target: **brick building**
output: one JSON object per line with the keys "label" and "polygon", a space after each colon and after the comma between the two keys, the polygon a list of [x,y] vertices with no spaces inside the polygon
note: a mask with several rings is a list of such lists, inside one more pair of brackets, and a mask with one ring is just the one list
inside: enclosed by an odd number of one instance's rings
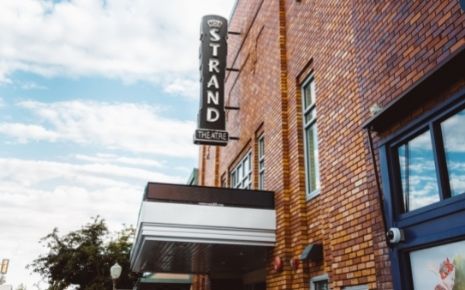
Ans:
{"label": "brick building", "polygon": [[[239,140],[230,140],[227,146],[200,146],[198,183],[203,186],[273,191],[276,220],[274,247],[268,247],[264,262],[247,272],[217,275],[207,271],[193,278],[193,289],[417,289],[446,289],[455,276],[456,289],[465,282],[465,159],[465,13],[458,0],[426,1],[238,0],[229,22],[229,31],[240,32],[229,36],[227,66],[238,70],[227,72],[225,82],[225,105],[240,110],[226,110],[226,131]],[[390,244],[385,233],[391,228],[399,229],[400,238],[389,236]]]}

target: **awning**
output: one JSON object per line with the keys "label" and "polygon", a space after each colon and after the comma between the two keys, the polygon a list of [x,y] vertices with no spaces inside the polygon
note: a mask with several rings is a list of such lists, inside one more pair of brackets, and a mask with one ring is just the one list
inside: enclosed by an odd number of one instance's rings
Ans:
{"label": "awning", "polygon": [[417,81],[409,88],[403,92],[382,110],[363,124],[363,128],[369,128],[374,131],[380,132],[386,129],[390,126],[414,111],[422,104],[426,103],[433,98],[437,98],[440,94],[448,89],[455,83],[463,79],[465,68],[465,46],[446,58],[433,70]]}
{"label": "awning", "polygon": [[185,274],[158,273],[156,273],[149,276],[140,278],[139,279],[136,284],[136,289],[139,290],[189,290],[191,285],[192,281],[191,275]]}
{"label": "awning", "polygon": [[274,196],[273,192],[248,190],[154,183],[148,183],[140,210],[135,242],[131,252],[131,269],[136,272],[193,273],[228,274],[238,274],[248,272],[265,267],[266,259],[270,248],[275,245],[275,223]]}
{"label": "awning", "polygon": [[323,258],[323,246],[320,244],[308,244],[302,253],[299,260],[321,261]]}

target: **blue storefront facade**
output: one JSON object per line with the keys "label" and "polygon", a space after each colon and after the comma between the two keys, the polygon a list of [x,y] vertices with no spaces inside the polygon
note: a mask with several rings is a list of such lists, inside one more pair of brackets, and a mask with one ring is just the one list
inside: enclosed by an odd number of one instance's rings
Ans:
{"label": "blue storefront facade", "polygon": [[408,90],[365,124],[371,139],[373,134],[378,137],[374,150],[379,154],[374,158],[380,178],[380,192],[388,243],[393,285],[395,289],[465,289],[465,85],[465,49],[446,59],[433,71],[417,82]]}

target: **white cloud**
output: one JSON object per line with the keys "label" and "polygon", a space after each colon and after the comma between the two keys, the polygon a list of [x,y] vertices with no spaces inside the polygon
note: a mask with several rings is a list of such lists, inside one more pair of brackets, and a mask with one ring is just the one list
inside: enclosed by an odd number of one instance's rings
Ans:
{"label": "white cloud", "polygon": [[31,124],[11,123],[0,123],[0,133],[4,134],[17,139],[21,143],[25,143],[29,140],[35,140],[33,141],[43,140],[56,141],[58,134],[54,132],[48,130],[40,126]]}
{"label": "white cloud", "polygon": [[100,215],[106,219],[113,230],[117,229],[122,223],[135,225],[138,209],[143,193],[142,188],[112,186],[90,189],[63,185],[49,191],[14,185],[5,185],[0,183],[0,227],[3,233],[0,237],[3,258],[10,258],[9,272],[6,276],[8,282],[14,285],[21,283],[26,283],[29,289],[36,289],[31,287],[33,283],[41,279],[37,274],[30,276],[25,267],[41,254],[45,254],[46,249],[41,246],[38,242],[40,238],[51,232],[54,227],[59,227],[61,234],[78,229],[93,216]]}
{"label": "white cloud", "polygon": [[[0,85],[11,84],[12,82],[10,78],[7,77],[8,73],[10,73],[15,70],[4,62],[0,58]],[[0,45],[1,47],[1,43]]]}
{"label": "white cloud", "polygon": [[442,128],[444,139],[444,144],[447,152],[455,153],[459,152],[461,153],[465,152],[465,136],[463,126],[465,123],[465,110],[460,112],[442,123]]}
{"label": "white cloud", "polygon": [[412,174],[410,178],[409,187],[409,205],[411,210],[419,208],[439,201],[439,197],[437,181],[435,177],[426,175],[416,175]]}
{"label": "white cloud", "polygon": [[[424,158],[422,157],[413,157],[415,158],[410,158],[408,166],[409,166],[409,170],[411,170],[413,174],[417,174],[416,175],[424,173],[433,172],[434,174],[435,169],[435,165],[433,160]],[[406,166],[405,165],[405,156],[399,156],[399,161],[402,167]]]}
{"label": "white cloud", "polygon": [[11,259],[7,281],[17,284],[24,281],[30,289],[33,282],[40,278],[36,276],[28,277],[23,268],[44,251],[38,243],[39,239],[51,231],[53,227],[58,227],[62,233],[77,229],[89,220],[91,216],[100,215],[106,219],[111,229],[115,230],[122,224],[135,224],[145,184],[149,180],[161,182],[182,182],[186,177],[170,176],[156,171],[152,171],[126,166],[118,166],[111,163],[91,163],[76,164],[65,162],[57,162],[38,160],[24,160],[12,158],[0,158],[0,216],[0,226],[2,233],[0,240],[2,247],[2,257]]}
{"label": "white cloud", "polygon": [[177,78],[179,79],[175,79],[167,84],[164,89],[167,93],[175,94],[179,94],[187,97],[194,98],[192,99],[198,98],[199,88],[199,82],[197,81],[192,80],[188,79],[181,79]]}
{"label": "white cloud", "polygon": [[0,168],[2,168],[0,175],[0,180],[2,183],[15,184],[25,186],[34,186],[53,181],[55,184],[61,182],[68,184],[72,184],[91,187],[99,187],[112,185],[127,186],[132,181],[137,181],[143,183],[150,181],[181,182],[185,179],[174,176],[170,176],[156,171],[124,166],[119,166],[108,163],[93,163],[77,164],[51,161],[33,160],[25,160],[9,158],[0,158]]}
{"label": "white cloud", "polygon": [[99,163],[105,162],[106,163],[110,163],[114,164],[114,163],[131,165],[142,166],[149,166],[153,167],[160,168],[164,167],[165,162],[161,162],[156,160],[144,158],[134,158],[118,156],[113,154],[100,153],[93,156],[78,154],[74,157],[79,160],[94,162]]}
{"label": "white cloud", "polygon": [[[27,160],[16,158],[0,158],[0,234],[1,255],[11,259],[7,281],[15,285],[25,281],[29,289],[34,289],[31,282],[36,279],[27,276],[23,267],[42,251],[37,241],[57,225],[63,233],[78,228],[94,215],[101,214],[113,228],[122,223],[135,223],[144,187],[147,181],[183,183],[189,170],[177,162],[170,169],[183,176],[172,175],[164,161],[152,160],[153,154],[184,158],[192,162],[199,150],[192,144],[192,135],[195,128],[194,121],[185,122],[165,117],[157,107],[126,103],[109,103],[77,101],[47,103],[26,101],[19,104],[25,115],[0,121],[0,133],[5,141],[32,142],[74,142],[83,154],[70,153],[67,160],[48,152],[56,160]],[[159,86],[169,93],[192,97],[198,97],[198,68],[199,24],[201,16],[207,14],[220,14],[228,16],[235,0],[182,0],[164,1],[142,0],[83,0],[61,1],[55,5],[52,0],[1,0],[0,8],[0,85],[13,84],[22,89],[45,89],[40,84],[18,81],[12,74],[16,72],[29,72],[48,77],[101,77],[118,79],[125,82],[146,81]],[[47,143],[20,146],[38,152]],[[8,101],[8,108],[14,104]]]}
{"label": "white cloud", "polygon": [[458,171],[465,171],[465,156],[461,156],[461,158],[455,161],[448,162],[448,166],[449,170]]}
{"label": "white cloud", "polygon": [[50,1],[22,0],[3,0],[0,6],[0,81],[7,82],[9,74],[18,70],[27,71],[49,76],[61,74],[72,75],[102,75],[108,77],[119,78],[129,82],[139,80],[161,83],[168,81],[167,87],[172,87],[170,80],[173,74],[183,77],[198,72],[198,29],[202,15],[218,13],[228,17],[233,5],[234,0],[188,0],[166,1],[138,0],[129,1],[121,0],[108,0],[104,1],[84,0],[64,1],[54,4]]}
{"label": "white cloud", "polygon": [[409,150],[428,151],[432,151],[432,145],[431,136],[429,131],[427,131],[409,141],[408,144],[410,146]]}
{"label": "white cloud", "polygon": [[463,175],[458,175],[454,174],[450,176],[451,189],[454,195],[455,194],[461,194],[465,193],[465,176]]}
{"label": "white cloud", "polygon": [[0,123],[0,132],[14,138],[20,142],[37,141],[41,140],[53,142],[60,141],[70,141],[82,144],[95,144],[116,149],[121,149],[139,153],[161,154],[169,156],[188,157],[196,157],[197,151],[192,141],[192,137],[196,124],[192,121],[182,121],[161,117],[157,108],[151,106],[128,103],[103,103],[84,101],[57,102],[50,104],[30,101],[20,102],[19,106],[27,109],[41,118],[42,125],[32,124]]}

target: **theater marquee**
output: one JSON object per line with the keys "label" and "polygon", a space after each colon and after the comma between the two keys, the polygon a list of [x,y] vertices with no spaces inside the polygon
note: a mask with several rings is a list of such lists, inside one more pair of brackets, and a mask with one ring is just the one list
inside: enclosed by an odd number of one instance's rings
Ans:
{"label": "theater marquee", "polygon": [[198,115],[198,128],[195,132],[194,139],[194,144],[226,146],[229,138],[228,133],[225,130],[224,89],[224,82],[226,67],[227,45],[226,41],[228,28],[226,19],[220,16],[212,15],[207,15],[202,18],[201,27],[201,33],[200,62],[201,98],[200,109]]}

